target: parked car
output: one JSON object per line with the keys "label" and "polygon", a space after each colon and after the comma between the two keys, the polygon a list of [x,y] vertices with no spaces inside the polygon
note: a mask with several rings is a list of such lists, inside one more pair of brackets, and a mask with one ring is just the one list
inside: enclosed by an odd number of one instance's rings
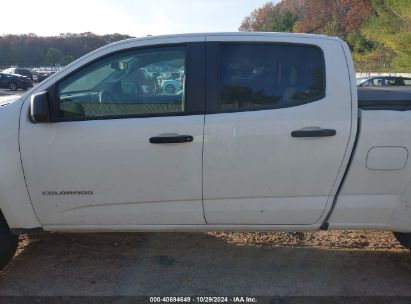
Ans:
{"label": "parked car", "polygon": [[20,75],[14,74],[0,73],[0,88],[7,88],[11,91],[15,91],[19,89],[26,90],[29,88],[33,87],[33,83],[28,77]]}
{"label": "parked car", "polygon": [[37,72],[33,75],[34,78],[34,82],[35,80],[38,84],[39,83],[46,79],[55,73],[56,72]]}
{"label": "parked car", "polygon": [[3,69],[3,73],[10,74],[16,74],[28,77],[29,78],[33,81],[33,74],[30,69],[24,68],[9,68],[4,70]]}
{"label": "parked car", "polygon": [[161,81],[161,87],[164,92],[169,93],[174,93],[180,91],[182,88],[181,80],[177,79],[167,79]]}
{"label": "parked car", "polygon": [[373,77],[358,78],[357,81],[357,86],[362,87],[371,87],[392,86],[411,86],[411,78],[400,77],[396,76],[375,76]]}
{"label": "parked car", "polygon": [[[387,94],[375,102],[368,97],[367,102],[358,101],[354,67],[348,45],[338,38],[319,35],[280,33],[221,33],[160,36],[128,40],[105,46],[79,59],[16,100],[2,99],[0,110],[0,149],[0,243],[0,267],[8,262],[16,250],[18,234],[41,230],[55,232],[122,231],[293,231],[339,229],[381,229],[393,231],[400,243],[411,249],[411,135],[411,99],[391,100]],[[135,73],[161,61],[171,61],[174,69],[184,69],[185,85],[181,94],[166,94],[157,90],[140,90]]]}

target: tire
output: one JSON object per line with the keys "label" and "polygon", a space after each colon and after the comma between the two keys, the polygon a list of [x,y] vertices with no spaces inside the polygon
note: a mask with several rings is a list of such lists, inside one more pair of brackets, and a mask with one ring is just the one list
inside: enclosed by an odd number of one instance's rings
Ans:
{"label": "tire", "polygon": [[169,84],[167,85],[166,85],[165,89],[166,93],[173,94],[171,93],[175,93],[176,89],[174,85]]}
{"label": "tire", "polygon": [[12,83],[9,83],[8,87],[10,91],[16,91],[18,88],[16,83],[14,82],[10,82]]}
{"label": "tire", "polygon": [[400,244],[406,248],[407,248],[411,250],[411,233],[395,232],[393,232],[394,235]]}
{"label": "tire", "polygon": [[0,210],[0,270],[6,265],[8,264],[14,255],[16,251],[18,244],[18,236],[11,233],[8,227],[3,215]]}

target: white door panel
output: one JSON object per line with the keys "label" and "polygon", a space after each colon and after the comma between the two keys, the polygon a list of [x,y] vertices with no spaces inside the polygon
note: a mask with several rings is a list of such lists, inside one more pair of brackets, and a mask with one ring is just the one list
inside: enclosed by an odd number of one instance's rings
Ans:
{"label": "white door panel", "polygon": [[[301,43],[312,43],[322,48],[324,55],[326,82],[325,97],[319,100],[300,105],[274,109],[225,113],[208,114],[205,119],[204,168],[204,210],[207,223],[212,224],[277,224],[302,225],[315,224],[324,216],[326,208],[332,201],[342,173],[340,169],[349,155],[346,150],[350,139],[352,113],[350,87],[350,79],[342,47],[337,41],[312,41],[302,40]],[[297,138],[291,136],[292,131],[304,129],[332,129],[336,131],[336,136],[309,138]],[[228,78],[235,85],[247,86],[243,70],[238,78]],[[207,41],[226,41],[221,37],[207,37]],[[279,69],[274,75],[282,74],[284,70]],[[227,38],[231,46],[235,40]],[[250,83],[259,84],[252,77]],[[234,62],[228,68],[237,67]],[[253,73],[260,71],[254,67]],[[268,79],[261,78],[266,84]],[[298,87],[298,82],[291,86]],[[238,54],[245,51],[239,49]]]}
{"label": "white door panel", "polygon": [[[204,187],[205,213],[208,224],[236,223],[265,224],[313,224],[319,219],[325,207],[345,153],[350,130],[349,123],[344,120],[330,120],[328,112],[324,110],[326,100],[295,107],[263,111],[207,115],[205,125],[204,166]],[[292,138],[291,132],[306,127],[335,128],[337,135],[332,137],[318,138]],[[224,218],[219,212],[228,212],[232,216]],[[340,109],[342,113],[349,114],[349,109]],[[254,211],[259,211],[260,216],[253,215]],[[245,197],[249,207],[245,206]],[[238,220],[233,219],[238,214]],[[249,222],[252,217],[254,222]]]}
{"label": "white door panel", "polygon": [[[330,189],[338,172],[340,163],[345,151],[346,143],[339,138],[349,136],[345,130],[347,123],[343,121],[330,121],[322,110],[323,102],[317,102],[296,107],[274,110],[210,115],[206,116],[206,143],[204,149],[205,173],[207,175],[206,198],[217,197],[234,193],[236,197],[271,197],[274,186],[276,197],[285,197],[292,193],[296,196],[328,196],[328,192],[324,188]],[[332,137],[316,138],[291,138],[291,132],[309,126],[336,129],[337,135]],[[324,180],[315,187],[306,181],[313,178],[313,173],[319,179]],[[328,161],[336,162],[334,166],[325,170],[324,165]],[[223,166],[228,170],[217,170]],[[258,175],[258,180],[251,179]],[[214,188],[208,192],[208,187]],[[242,184],[239,188],[237,183]],[[234,178],[236,183],[232,182]]]}
{"label": "white door panel", "polygon": [[[203,120],[205,116],[188,116],[81,121],[46,124],[33,124],[27,121],[22,129],[22,148],[23,164],[32,201],[40,220],[44,224],[96,225],[103,224],[122,225],[145,224],[204,224],[201,195],[201,163]],[[194,142],[174,144],[151,144],[148,138],[169,132],[194,136]],[[43,195],[43,191],[92,191],[93,195]]]}
{"label": "white door panel", "polygon": [[[20,142],[24,170],[31,199],[38,218],[43,226],[77,227],[81,226],[96,227],[103,231],[106,227],[129,227],[139,225],[170,225],[205,224],[202,202],[202,158],[204,115],[204,42],[194,42],[187,36],[184,43],[140,48],[140,40],[132,43],[125,41],[103,49],[98,60],[91,62],[78,61],[77,69],[70,74],[60,73],[61,77],[46,90],[52,111],[50,123],[32,123],[28,118],[29,109],[27,101],[22,108]],[[162,84],[172,80],[180,86],[173,91],[167,91]],[[159,39],[159,43],[171,41]],[[154,44],[149,40],[146,45]]]}

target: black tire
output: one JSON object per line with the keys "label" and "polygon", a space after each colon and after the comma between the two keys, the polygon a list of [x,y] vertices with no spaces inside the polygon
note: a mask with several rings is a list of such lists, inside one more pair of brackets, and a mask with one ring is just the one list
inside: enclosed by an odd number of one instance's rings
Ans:
{"label": "black tire", "polygon": [[176,89],[174,85],[169,84],[167,85],[166,85],[165,89],[166,93],[172,94],[175,93]]}
{"label": "black tire", "polygon": [[18,88],[17,84],[14,82],[10,82],[12,83],[9,83],[8,87],[10,91],[16,91]]}
{"label": "black tire", "polygon": [[18,244],[18,237],[17,235],[13,235],[10,231],[6,221],[0,209],[0,270],[6,265],[8,264],[14,255],[16,251]]}
{"label": "black tire", "polygon": [[395,232],[393,232],[394,235],[401,245],[411,250],[411,233]]}
{"label": "black tire", "polygon": [[9,230],[3,230],[3,228],[0,232],[0,270],[11,261],[16,251],[18,244],[18,236],[16,235],[11,234]]}

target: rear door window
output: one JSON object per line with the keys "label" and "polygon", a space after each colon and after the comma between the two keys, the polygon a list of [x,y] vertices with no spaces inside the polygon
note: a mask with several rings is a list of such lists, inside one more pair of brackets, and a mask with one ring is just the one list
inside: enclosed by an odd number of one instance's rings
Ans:
{"label": "rear door window", "polygon": [[219,112],[257,110],[288,107],[296,106],[325,98],[325,76],[323,52],[318,47],[301,45],[279,44],[222,44],[221,48]]}

